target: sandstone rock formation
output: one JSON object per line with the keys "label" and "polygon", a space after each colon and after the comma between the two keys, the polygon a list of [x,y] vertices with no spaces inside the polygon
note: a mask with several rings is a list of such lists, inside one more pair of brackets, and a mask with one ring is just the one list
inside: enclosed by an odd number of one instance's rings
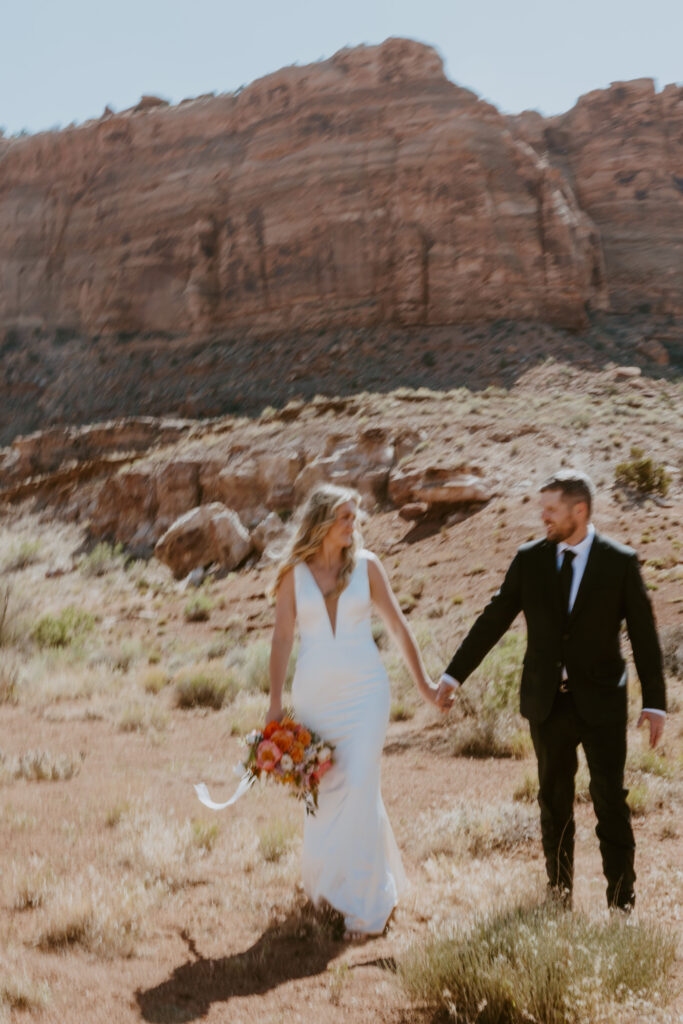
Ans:
{"label": "sandstone rock formation", "polygon": [[443,511],[467,504],[488,502],[496,492],[493,483],[485,478],[482,470],[478,467],[465,464],[459,464],[451,467],[433,466],[398,468],[392,472],[389,481],[389,496],[394,504],[402,507],[414,505],[425,506],[424,511],[436,509]]}
{"label": "sandstone rock formation", "polygon": [[[599,310],[659,317],[643,338],[645,357],[665,366],[669,351],[680,348],[680,324],[670,318],[683,316],[683,133],[683,89],[669,85],[658,95],[649,80],[621,84],[583,96],[571,112],[548,120],[530,111],[511,118],[446,79],[439,56],[427,46],[394,38],[379,46],[344,50],[320,64],[282,69],[234,95],[204,96],[172,108],[151,95],[129,110],[60,131],[0,140],[0,444],[43,426],[146,413],[193,417],[255,412],[293,396],[351,391],[404,374],[401,384],[436,383],[424,368],[438,365],[436,354],[472,345],[480,351],[503,320],[577,329]],[[465,333],[484,322],[490,335]]]}
{"label": "sandstone rock formation", "polygon": [[176,578],[181,578],[194,569],[214,564],[229,570],[236,568],[245,559],[252,549],[251,539],[236,513],[220,503],[214,502],[193,509],[178,518],[159,539],[154,550],[156,557],[170,567]]}
{"label": "sandstone rock formation", "polygon": [[107,335],[201,334],[231,327],[282,331],[382,324],[439,324],[507,318],[539,319],[574,326],[584,321],[586,304],[604,302],[600,237],[577,202],[568,181],[530,146],[516,139],[498,110],[447,80],[435,50],[408,40],[392,39],[380,46],[344,50],[319,65],[286,68],[256,82],[237,95],[203,98],[170,109],[147,97],[131,110],[79,126],[8,141],[0,168],[0,330],[32,326],[96,337]]}
{"label": "sandstone rock formation", "polygon": [[[683,87],[671,84],[657,94],[652,78],[625,82],[614,82],[609,89],[595,90],[581,97],[573,109],[565,114],[546,119],[530,112],[508,120],[513,133],[528,140],[542,157],[558,169],[569,184],[581,210],[590,218],[600,236],[604,257],[604,281],[608,291],[610,309],[624,314],[638,309],[683,316]],[[603,271],[596,265],[594,273],[602,275]]]}

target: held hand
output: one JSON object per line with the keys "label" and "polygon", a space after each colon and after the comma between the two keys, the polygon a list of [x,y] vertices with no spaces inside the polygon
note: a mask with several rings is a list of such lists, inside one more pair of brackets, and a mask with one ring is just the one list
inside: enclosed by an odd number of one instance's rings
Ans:
{"label": "held hand", "polygon": [[649,722],[649,731],[650,729],[649,742],[650,748],[655,748],[660,739],[664,728],[665,718],[663,715],[647,711],[642,711],[638,720],[637,727],[639,727],[647,721]]}
{"label": "held hand", "polygon": [[435,702],[442,712],[447,713],[452,708],[455,698],[455,688],[443,680],[439,685],[436,692],[436,698]]}
{"label": "held hand", "polygon": [[280,721],[284,713],[283,712],[281,705],[270,704],[266,717],[265,724],[266,725],[273,721]]}

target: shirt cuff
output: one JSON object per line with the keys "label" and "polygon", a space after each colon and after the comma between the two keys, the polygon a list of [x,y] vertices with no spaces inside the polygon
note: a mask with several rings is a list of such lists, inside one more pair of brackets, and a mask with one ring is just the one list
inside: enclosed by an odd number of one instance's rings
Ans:
{"label": "shirt cuff", "polygon": [[459,688],[462,684],[447,673],[443,673],[440,679],[440,683],[445,683],[455,689]]}
{"label": "shirt cuff", "polygon": [[654,713],[660,715],[666,719],[666,711],[661,709],[643,708],[643,712]]}

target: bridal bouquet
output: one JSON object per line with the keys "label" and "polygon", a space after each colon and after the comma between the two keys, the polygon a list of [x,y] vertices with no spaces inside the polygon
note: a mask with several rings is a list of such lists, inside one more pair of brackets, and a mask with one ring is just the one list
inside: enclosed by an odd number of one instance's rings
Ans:
{"label": "bridal bouquet", "polygon": [[265,776],[289,787],[291,794],[305,802],[307,813],[314,814],[318,806],[318,792],[320,780],[333,764],[333,747],[323,742],[321,738],[289,717],[282,720],[270,722],[263,731],[253,730],[245,739],[247,753],[243,761],[244,772],[253,779]]}
{"label": "bridal bouquet", "polygon": [[263,731],[254,730],[243,739],[248,751],[235,771],[240,777],[239,786],[230,799],[222,803],[216,803],[211,797],[205,783],[199,783],[194,788],[200,801],[212,810],[222,810],[236,803],[259,778],[270,778],[288,787],[293,795],[305,802],[307,814],[315,814],[318,806],[318,792],[320,780],[333,764],[333,747],[323,742],[318,736],[287,716],[281,721],[271,721]]}

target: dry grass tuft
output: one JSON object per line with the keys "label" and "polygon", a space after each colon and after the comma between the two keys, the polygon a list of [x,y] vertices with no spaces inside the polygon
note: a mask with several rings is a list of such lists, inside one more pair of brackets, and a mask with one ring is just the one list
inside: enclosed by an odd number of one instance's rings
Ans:
{"label": "dry grass tuft", "polygon": [[100,876],[92,872],[84,877],[64,880],[51,898],[34,944],[42,950],[50,952],[60,951],[77,946],[103,958],[132,956],[143,933],[145,913],[152,899],[141,882]]}
{"label": "dry grass tuft", "polygon": [[124,816],[119,824],[120,838],[117,849],[117,855],[120,865],[129,870],[149,888],[159,884],[173,892],[196,882],[194,867],[199,856],[211,848],[211,844],[198,842],[196,833],[189,821],[179,822],[172,818],[165,818],[160,812],[141,808]]}
{"label": "dry grass tuft", "polygon": [[39,1012],[47,1006],[50,1000],[50,988],[45,982],[34,980],[20,964],[11,962],[4,956],[0,956],[0,1021],[10,1020],[10,1014],[16,1011],[27,1013]]}
{"label": "dry grass tuft", "polygon": [[475,924],[470,930],[460,929],[409,949],[398,965],[399,978],[410,997],[445,1014],[450,1020],[483,1024],[526,1024],[530,1021],[541,1021],[545,1024],[596,1024],[613,1020],[616,1005],[659,1003],[666,1000],[665,984],[676,957],[676,937],[655,923],[626,922],[617,917],[604,921],[593,921],[578,913],[569,913],[547,906],[525,906],[496,914]]}
{"label": "dry grass tuft", "polygon": [[2,653],[0,656],[0,704],[11,705],[17,704],[19,699],[19,669],[14,659]]}
{"label": "dry grass tuft", "polygon": [[0,571],[7,573],[19,571],[39,561],[41,556],[41,543],[37,540],[25,539],[14,544],[2,563],[2,568]]}
{"label": "dry grass tuft", "polygon": [[273,863],[280,861],[291,847],[297,834],[297,825],[291,820],[286,821],[276,818],[267,822],[259,831],[258,836],[260,853],[266,862]]}
{"label": "dry grass tuft", "polygon": [[239,689],[238,683],[232,671],[213,661],[206,661],[180,671],[175,678],[175,703],[178,708],[208,707],[219,709],[227,702],[233,700]]}
{"label": "dry grass tuft", "polygon": [[537,809],[504,802],[494,806],[474,807],[470,804],[461,804],[442,812],[436,816],[432,813],[424,817],[422,827],[418,829],[417,852],[422,859],[438,856],[446,856],[460,859],[485,857],[497,852],[508,852],[525,847],[538,840],[539,830]]}
{"label": "dry grass tuft", "polygon": [[53,755],[47,751],[31,750],[23,754],[10,758],[5,758],[0,754],[0,778],[4,776],[11,779],[25,779],[31,781],[62,781],[70,779],[80,771],[81,756],[59,755]]}

